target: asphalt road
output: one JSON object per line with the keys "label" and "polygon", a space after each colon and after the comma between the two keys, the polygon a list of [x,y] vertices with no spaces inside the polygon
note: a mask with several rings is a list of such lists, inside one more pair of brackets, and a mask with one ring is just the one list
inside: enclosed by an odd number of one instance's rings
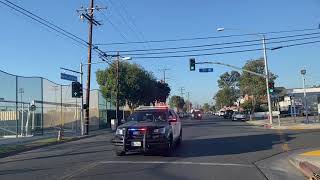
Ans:
{"label": "asphalt road", "polygon": [[110,143],[111,134],[106,133],[98,136],[81,140],[43,148],[0,159],[0,180],[7,180],[21,179],[25,180],[32,179],[115,179],[120,180],[124,179],[129,180],[142,179],[159,180],[157,179],[177,180],[206,179],[215,180],[226,179],[224,180],[243,179],[249,180],[280,179],[304,179],[302,175],[288,162],[287,157],[297,149],[316,147],[320,147],[320,131],[275,131],[252,126],[242,122],[235,122],[215,117],[208,116],[201,120],[183,120],[183,142],[181,146],[174,151],[171,157],[165,157],[153,155],[132,154],[122,157],[115,156]]}

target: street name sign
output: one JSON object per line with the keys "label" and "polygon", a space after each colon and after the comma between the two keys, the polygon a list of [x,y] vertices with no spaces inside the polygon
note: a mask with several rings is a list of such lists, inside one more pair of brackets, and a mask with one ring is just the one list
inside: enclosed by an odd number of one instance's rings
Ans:
{"label": "street name sign", "polygon": [[199,72],[213,72],[213,68],[201,68],[200,67]]}
{"label": "street name sign", "polygon": [[67,74],[63,73],[61,73],[61,79],[67,80],[75,82],[77,81],[77,76]]}

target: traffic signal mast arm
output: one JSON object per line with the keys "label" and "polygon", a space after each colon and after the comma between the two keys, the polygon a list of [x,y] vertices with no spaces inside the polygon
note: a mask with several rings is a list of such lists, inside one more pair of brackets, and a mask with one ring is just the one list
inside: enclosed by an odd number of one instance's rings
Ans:
{"label": "traffic signal mast arm", "polygon": [[244,69],[239,67],[224,63],[218,62],[198,62],[194,64],[215,64],[229,67],[235,69],[249,73],[255,75],[265,78],[268,77],[264,74],[257,73],[246,69]]}

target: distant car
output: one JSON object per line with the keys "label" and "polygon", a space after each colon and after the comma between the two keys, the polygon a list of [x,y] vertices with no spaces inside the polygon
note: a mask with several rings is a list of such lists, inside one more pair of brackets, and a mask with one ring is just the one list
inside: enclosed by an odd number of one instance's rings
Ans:
{"label": "distant car", "polygon": [[192,115],[192,118],[195,119],[201,120],[202,119],[202,115],[201,111],[194,111]]}
{"label": "distant car", "polygon": [[128,152],[159,152],[164,155],[169,155],[174,146],[180,144],[182,140],[182,130],[180,118],[178,116],[173,110],[167,107],[161,106],[147,106],[143,107],[139,107],[133,114],[131,114],[128,118],[126,122],[118,127],[114,136],[112,139],[112,143],[114,147],[116,155],[121,156],[125,155]]}
{"label": "distant car", "polygon": [[226,111],[219,111],[218,114],[218,116],[224,116],[225,112]]}
{"label": "distant car", "polygon": [[238,112],[234,112],[234,114],[232,116],[232,121],[244,121],[248,120],[248,115],[244,113]]}
{"label": "distant car", "polygon": [[184,114],[185,113],[181,112],[176,113],[178,114],[179,118],[184,118]]}
{"label": "distant car", "polygon": [[233,110],[226,110],[226,111],[223,116],[225,119],[231,119],[234,112]]}

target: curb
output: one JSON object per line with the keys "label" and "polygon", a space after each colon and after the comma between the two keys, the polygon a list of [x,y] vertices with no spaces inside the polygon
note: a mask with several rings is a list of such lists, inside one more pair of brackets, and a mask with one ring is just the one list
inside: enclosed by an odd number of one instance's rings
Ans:
{"label": "curb", "polygon": [[311,180],[319,180],[320,178],[320,168],[307,161],[301,160],[295,156],[298,156],[296,155],[291,155],[288,160],[289,160],[290,164],[294,166],[297,169],[305,176]]}
{"label": "curb", "polygon": [[[50,143],[43,145],[37,145],[23,148],[23,149],[14,150],[6,153],[0,153],[0,158],[3,158],[19,154],[20,153],[29,151],[38,149],[55,145],[62,144],[70,142],[76,141],[93,137],[95,137],[102,134],[95,134],[91,135],[83,136],[74,137],[70,139],[62,141],[58,142],[60,141]],[[112,132],[108,132],[108,134],[110,133]]]}

